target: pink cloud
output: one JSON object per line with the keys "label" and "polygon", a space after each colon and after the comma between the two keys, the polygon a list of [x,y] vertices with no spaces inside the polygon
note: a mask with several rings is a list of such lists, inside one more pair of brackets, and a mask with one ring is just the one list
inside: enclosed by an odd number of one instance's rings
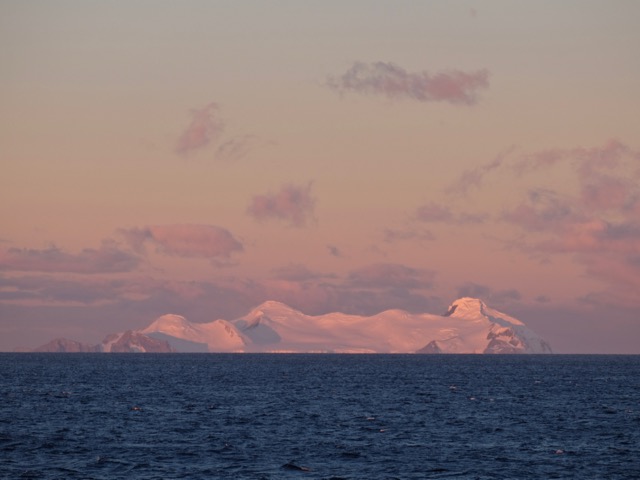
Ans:
{"label": "pink cloud", "polygon": [[[640,152],[613,138],[595,147],[553,148],[526,154],[514,154],[512,149],[489,162],[462,173],[449,189],[448,193],[468,193],[473,187],[480,191],[488,177],[502,175],[499,180],[509,182],[509,188],[515,192],[527,192],[524,198],[510,198],[510,204],[498,219],[522,228],[527,233],[517,238],[513,245],[524,252],[547,263],[553,262],[553,256],[565,256],[583,267],[585,275],[606,283],[606,290],[597,294],[619,298],[628,305],[633,304],[639,306],[637,292],[640,281],[637,277],[636,261],[640,256],[640,172]],[[556,191],[530,187],[530,181],[546,181],[552,175],[561,182],[555,182]],[[432,220],[449,217],[445,209],[440,216],[436,208],[424,210],[424,217]],[[454,220],[460,216],[455,210],[450,211]],[[491,187],[499,189],[500,183],[494,182]]]}
{"label": "pink cloud", "polygon": [[556,233],[555,237],[540,243],[538,248],[545,251],[555,253],[563,252],[607,254],[640,254],[640,224],[634,223],[628,223],[614,224],[598,218],[593,218],[587,221],[571,224],[561,231]]}
{"label": "pink cloud", "polygon": [[411,73],[391,63],[378,61],[371,63],[356,62],[342,75],[338,77],[328,77],[327,86],[341,93],[350,92],[381,95],[391,98],[408,98],[422,102],[437,101],[445,101],[450,103],[471,105],[477,102],[477,91],[488,87],[488,70],[481,70],[469,73],[455,70],[433,74],[426,72]]}
{"label": "pink cloud", "polygon": [[185,155],[193,151],[197,151],[206,146],[221,133],[224,128],[224,124],[217,116],[217,111],[218,107],[215,103],[211,103],[200,109],[195,109],[191,111],[192,118],[190,123],[182,133],[178,139],[175,149],[177,153]]}
{"label": "pink cloud", "polygon": [[640,152],[635,152],[628,146],[616,139],[609,139],[604,145],[590,148],[575,148],[567,154],[577,163],[580,173],[587,176],[599,170],[605,169],[609,170],[614,169],[619,166],[624,157],[630,157],[636,160],[640,160]]}
{"label": "pink cloud", "polygon": [[465,195],[472,189],[479,189],[482,185],[486,176],[500,169],[506,162],[508,157],[515,148],[512,147],[498,155],[491,161],[474,168],[467,170],[460,175],[456,181],[455,181],[446,188],[446,192],[450,194],[460,194]]}
{"label": "pink cloud", "polygon": [[36,249],[28,249],[10,248],[0,255],[0,270],[44,272],[52,273],[59,272],[85,274],[112,273],[128,272],[133,270],[139,265],[140,260],[137,256],[119,249],[106,241],[99,249],[84,249],[78,253],[68,253],[55,246],[40,250]]}
{"label": "pink cloud", "polygon": [[521,203],[512,209],[504,212],[502,216],[502,220],[518,225],[523,228],[530,231],[545,231],[562,229],[570,222],[575,222],[582,218],[578,215],[574,213],[569,200],[564,198],[555,192],[548,190],[539,189],[530,191],[528,201]]}
{"label": "pink cloud", "polygon": [[247,212],[257,220],[276,219],[286,221],[291,225],[297,227],[305,226],[308,221],[313,218],[313,214],[315,206],[315,200],[311,194],[311,182],[305,186],[296,186],[291,184],[283,186],[279,192],[253,196]]}
{"label": "pink cloud", "polygon": [[582,186],[581,197],[583,204],[588,208],[592,210],[608,210],[617,209],[634,208],[637,198],[634,191],[634,187],[625,179],[601,175],[603,176],[596,176]]}
{"label": "pink cloud", "polygon": [[183,257],[200,257],[205,258],[228,257],[233,253],[243,251],[243,245],[227,230],[221,227],[210,225],[184,224],[175,224],[173,225],[159,225],[120,230],[120,232],[136,251],[143,251],[145,244],[149,243],[153,245],[164,254]]}
{"label": "pink cloud", "polygon": [[[527,173],[551,169],[559,165],[566,164],[571,165],[574,172],[581,182],[589,182],[594,178],[605,174],[612,175],[626,171],[623,175],[629,177],[629,172],[640,160],[640,151],[635,150],[616,139],[612,139],[599,146],[588,148],[583,147],[569,148],[553,148],[515,156],[515,148],[511,147],[491,161],[474,168],[464,171],[447,189],[447,193],[460,194],[466,194],[473,188],[479,189],[482,185],[486,176],[503,171],[521,176]],[[640,176],[640,171],[636,171],[636,176]]]}

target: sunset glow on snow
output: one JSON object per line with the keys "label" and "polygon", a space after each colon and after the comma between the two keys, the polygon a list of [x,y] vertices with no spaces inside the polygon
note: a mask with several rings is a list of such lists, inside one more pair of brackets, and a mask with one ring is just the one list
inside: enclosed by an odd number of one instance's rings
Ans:
{"label": "sunset glow on snow", "polygon": [[0,350],[29,349],[58,336],[96,343],[108,333],[146,326],[164,314],[180,315],[195,323],[238,318],[267,300],[282,302],[310,316],[338,312],[368,316],[391,309],[440,314],[458,297],[475,297],[523,321],[561,353],[640,353],[640,62],[638,54],[640,3],[628,1],[510,2],[480,2],[198,2],[3,2],[0,6],[0,282]]}

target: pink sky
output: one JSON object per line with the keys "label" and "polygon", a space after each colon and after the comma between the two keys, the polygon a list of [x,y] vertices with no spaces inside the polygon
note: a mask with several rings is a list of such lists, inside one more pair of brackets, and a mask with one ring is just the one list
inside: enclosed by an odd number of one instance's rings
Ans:
{"label": "pink sky", "polygon": [[318,2],[24,2],[15,0],[0,4],[0,163],[0,350],[32,348],[58,336],[96,343],[107,333],[145,326],[162,314],[177,313],[197,322],[240,316],[264,300],[280,300],[310,315],[334,311],[369,314],[392,308],[441,314],[456,297],[469,295],[520,319],[562,353],[640,353],[640,99],[639,2],[619,0],[585,1]]}

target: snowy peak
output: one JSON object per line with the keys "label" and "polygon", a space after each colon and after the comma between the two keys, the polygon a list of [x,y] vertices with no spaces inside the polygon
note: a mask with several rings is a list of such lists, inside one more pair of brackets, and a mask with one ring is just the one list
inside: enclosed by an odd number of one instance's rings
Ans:
{"label": "snowy peak", "polygon": [[487,307],[480,299],[467,297],[463,297],[454,301],[449,307],[447,311],[444,315],[446,317],[462,318],[471,320],[483,317],[483,310]]}
{"label": "snowy peak", "polygon": [[[443,354],[448,353],[488,353],[493,354],[518,353],[552,353],[548,344],[520,321],[488,306],[479,299],[464,297],[453,302],[445,315],[411,313],[403,310],[389,310],[370,316],[353,315],[336,312],[313,316],[305,314],[279,302],[273,301],[264,302],[244,316],[231,320],[218,319],[207,323],[191,322],[179,315],[168,314],[158,318],[145,328],[111,335],[103,341],[98,350],[107,352],[122,351],[234,352],[399,353]],[[48,349],[61,348],[56,344],[51,344]],[[69,348],[81,348],[72,344]]]}
{"label": "snowy peak", "polygon": [[181,351],[237,352],[244,351],[245,343],[245,338],[231,322],[219,319],[208,323],[193,323],[178,315],[169,314],[161,316],[139,332],[153,338],[165,340],[175,348]]}
{"label": "snowy peak", "polygon": [[272,316],[276,317],[280,316],[301,315],[301,312],[281,302],[275,301],[266,301],[251,310],[249,314],[242,318],[246,320],[250,318],[257,318],[265,316]]}
{"label": "snowy peak", "polygon": [[179,337],[187,335],[192,331],[191,323],[187,321],[185,317],[173,314],[167,314],[158,318],[147,327],[140,332],[145,333],[160,332]]}
{"label": "snowy peak", "polygon": [[521,321],[499,311],[489,307],[480,299],[468,297],[463,297],[453,302],[447,311],[444,316],[469,320],[474,321],[489,320],[503,326],[516,325],[525,326]]}

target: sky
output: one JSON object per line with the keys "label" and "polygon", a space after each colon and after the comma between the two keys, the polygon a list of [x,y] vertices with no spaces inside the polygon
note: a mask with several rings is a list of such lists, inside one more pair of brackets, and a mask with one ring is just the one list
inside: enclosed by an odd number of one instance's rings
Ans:
{"label": "sky", "polygon": [[161,314],[176,313],[196,322],[238,318],[265,300],[279,300],[310,315],[337,311],[366,315],[397,307],[412,312],[443,313],[457,297],[472,296],[524,322],[561,353],[640,353],[640,28],[640,3],[634,0],[352,1],[32,1],[4,0],[0,8],[0,350],[31,349],[59,336],[97,344],[108,333],[145,327]]}

